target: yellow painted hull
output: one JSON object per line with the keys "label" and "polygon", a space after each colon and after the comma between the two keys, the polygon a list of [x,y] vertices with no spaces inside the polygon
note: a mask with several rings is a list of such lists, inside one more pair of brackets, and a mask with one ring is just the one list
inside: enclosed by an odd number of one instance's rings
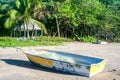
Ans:
{"label": "yellow painted hull", "polygon": [[[57,70],[66,72],[75,74],[80,75],[81,75],[85,76],[90,77],[102,71],[103,70],[106,63],[107,62],[103,59],[90,57],[87,56],[77,55],[69,53],[62,52],[49,50],[41,50],[37,51],[27,50],[23,50],[23,51],[31,62],[35,64],[50,68],[52,69],[56,69]],[[48,56],[45,56],[46,55]]]}

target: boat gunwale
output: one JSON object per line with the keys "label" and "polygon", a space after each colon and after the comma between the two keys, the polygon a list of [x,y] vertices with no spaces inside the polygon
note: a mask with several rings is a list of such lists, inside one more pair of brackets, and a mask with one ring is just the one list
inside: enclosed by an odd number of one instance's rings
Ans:
{"label": "boat gunwale", "polygon": [[[81,64],[87,66],[99,65],[100,63],[102,63],[102,62],[107,62],[107,60],[101,58],[97,58],[97,57],[84,56],[84,55],[74,54],[69,52],[56,51],[56,50],[39,49],[39,50],[42,50],[42,51],[48,51],[48,52],[59,52],[59,53],[70,54],[70,55],[74,55],[74,56],[81,56],[81,57],[93,58],[93,59],[101,59],[101,61],[96,63],[92,63],[92,64],[86,64],[86,63],[84,64],[84,63],[80,63]],[[79,63],[72,63],[72,62],[62,61],[62,60],[56,60],[57,59],[45,58],[46,57],[39,56],[34,54],[28,53],[28,48],[26,52],[26,49],[21,49],[23,53],[25,53],[25,54],[29,54],[29,55],[35,56],[35,57],[43,58],[43,59],[53,60],[53,61],[60,61],[60,62],[65,62],[65,63],[79,64]],[[38,49],[35,49],[36,52],[38,52]],[[30,52],[30,51],[29,51]],[[27,52],[27,53],[26,53]]]}
{"label": "boat gunwale", "polygon": [[[48,58],[47,58],[40,56],[28,53],[27,53],[23,51],[24,54],[26,54],[40,58],[47,59],[47,60],[51,60],[61,62],[72,64],[78,64],[79,66],[79,63],[74,63],[65,61],[59,60]],[[80,63],[80,65],[87,66],[89,66],[89,68],[92,64],[91,65],[82,63]],[[49,51],[48,49],[47,51]]]}

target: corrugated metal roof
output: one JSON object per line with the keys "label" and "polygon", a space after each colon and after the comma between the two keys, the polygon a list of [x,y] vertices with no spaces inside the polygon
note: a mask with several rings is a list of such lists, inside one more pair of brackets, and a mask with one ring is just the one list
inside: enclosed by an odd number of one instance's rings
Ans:
{"label": "corrugated metal roof", "polygon": [[32,29],[38,30],[42,30],[40,26],[38,26],[35,22],[34,24],[31,18],[27,27],[26,23],[22,23],[21,25],[17,25],[14,29],[15,30],[23,30],[21,31],[30,30],[34,30]]}

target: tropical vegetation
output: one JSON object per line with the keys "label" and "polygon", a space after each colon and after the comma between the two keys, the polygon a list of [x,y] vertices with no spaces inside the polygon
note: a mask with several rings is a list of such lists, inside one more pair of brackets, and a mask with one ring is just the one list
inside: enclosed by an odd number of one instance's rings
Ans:
{"label": "tropical vegetation", "polygon": [[[94,40],[95,41],[99,39],[110,41],[120,41],[120,0],[5,0],[0,0],[0,36],[10,36],[12,30],[16,25],[20,25],[23,24],[28,25],[30,20],[39,25],[40,25],[44,32],[44,35],[47,36],[55,36],[60,37],[71,38],[80,41],[85,41],[86,39],[91,42],[91,40]],[[29,35],[29,32],[27,32],[27,35]]]}
{"label": "tropical vegetation", "polygon": [[38,37],[35,39],[24,39],[20,38],[6,37],[0,37],[0,46],[3,47],[16,47],[31,46],[52,46],[61,45],[65,42],[69,42],[74,41],[72,39],[62,38],[56,37],[52,37],[40,36],[42,37]]}

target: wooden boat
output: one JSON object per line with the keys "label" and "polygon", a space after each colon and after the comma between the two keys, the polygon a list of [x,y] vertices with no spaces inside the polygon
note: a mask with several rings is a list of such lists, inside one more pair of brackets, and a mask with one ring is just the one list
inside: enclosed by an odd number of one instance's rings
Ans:
{"label": "wooden boat", "polygon": [[79,55],[74,54],[70,53],[63,52],[50,50],[38,50],[26,49],[21,50],[24,52],[22,53],[25,53],[28,58],[32,63],[45,67],[57,70],[70,73],[74,74],[81,75],[85,76],[90,77],[102,71],[103,70],[106,63],[107,62],[103,59],[91,57]]}

